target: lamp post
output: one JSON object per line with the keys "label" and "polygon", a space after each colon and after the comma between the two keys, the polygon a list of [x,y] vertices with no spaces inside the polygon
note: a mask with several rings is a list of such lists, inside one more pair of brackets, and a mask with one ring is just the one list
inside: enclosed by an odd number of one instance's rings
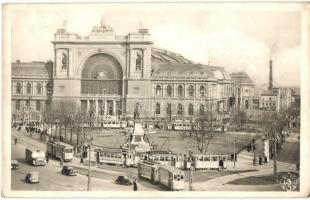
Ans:
{"label": "lamp post", "polygon": [[91,147],[93,139],[91,136],[91,130],[93,123],[92,125],[92,120],[93,110],[90,110],[89,113],[89,124],[90,128],[89,135],[89,140],[88,138],[89,146],[88,144],[89,148],[89,161],[88,165],[89,163],[88,170],[88,178],[87,187],[87,191],[91,191]]}

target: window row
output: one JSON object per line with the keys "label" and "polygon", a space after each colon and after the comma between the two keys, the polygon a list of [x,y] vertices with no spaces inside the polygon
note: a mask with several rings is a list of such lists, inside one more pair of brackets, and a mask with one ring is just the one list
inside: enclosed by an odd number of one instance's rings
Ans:
{"label": "window row", "polygon": [[[171,85],[167,85],[166,88],[166,93],[167,97],[177,97],[184,98],[185,96],[185,90],[183,85],[178,85],[177,88],[177,92],[176,96],[174,93],[173,86]],[[161,85],[157,85],[155,89],[155,94],[157,97],[161,97],[163,92],[163,89]],[[188,96],[191,97],[195,97],[195,89],[194,85],[189,85],[188,90]],[[199,97],[205,97],[206,95],[206,89],[204,85],[201,85],[199,88]]]}
{"label": "window row", "polygon": [[267,106],[265,107],[275,106],[275,103],[273,102],[262,102],[262,106],[264,107]]}
{"label": "window row", "polygon": [[[40,101],[36,101],[36,105],[35,107],[36,111],[40,111],[41,109],[41,103]],[[16,110],[21,110],[21,102],[23,101],[17,100],[16,101]],[[27,100],[25,102],[25,107],[28,108],[30,108],[30,102],[31,101]],[[28,110],[30,109],[26,109]]]}
{"label": "window row", "polygon": [[[23,90],[22,84],[19,82],[17,82],[16,85],[15,90],[16,88],[16,94],[22,94]],[[32,85],[31,83],[27,83],[26,86],[26,94],[31,94],[32,92]],[[36,86],[36,93],[38,94],[42,94],[42,87],[41,83],[37,83]]]}
{"label": "window row", "polygon": [[[190,115],[194,115],[194,105],[190,103],[187,108],[187,110],[186,111],[183,105],[179,103],[177,106],[177,109],[176,114],[178,115],[182,115],[186,114]],[[155,114],[158,115],[162,114],[161,104],[160,103],[156,103],[155,108]],[[166,110],[166,115],[172,115],[172,104],[170,103],[168,103],[165,110]],[[202,103],[199,107],[199,115],[205,115],[205,107]]]}

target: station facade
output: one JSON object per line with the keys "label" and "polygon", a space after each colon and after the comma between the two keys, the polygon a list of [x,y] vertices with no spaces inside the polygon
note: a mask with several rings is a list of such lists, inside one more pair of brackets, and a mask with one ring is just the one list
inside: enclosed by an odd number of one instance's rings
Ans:
{"label": "station facade", "polygon": [[[92,110],[96,117],[115,116],[123,116],[132,117],[134,112],[138,110],[141,118],[191,117],[205,114],[207,110],[214,110],[225,113],[237,107],[250,109],[251,102],[244,103],[246,98],[250,101],[251,97],[245,97],[243,92],[254,90],[254,84],[247,84],[248,89],[244,89],[244,84],[235,82],[223,67],[197,64],[185,58],[181,55],[154,47],[150,34],[147,29],[140,29],[135,33],[130,33],[124,36],[117,36],[110,27],[103,22],[98,26],[93,27],[89,36],[82,36],[72,33],[68,33],[66,29],[58,29],[52,42],[54,46],[54,62],[39,63],[41,70],[31,72],[35,67],[36,63],[12,63],[12,113],[27,109],[33,112],[43,112],[47,106],[56,105],[60,102],[73,104],[85,114]],[[24,68],[30,72],[29,77],[23,77],[20,73],[20,68]],[[40,99],[42,106],[38,110],[35,104]],[[24,102],[24,108],[17,107],[18,102]],[[27,88],[28,81],[31,85],[31,93]],[[39,83],[43,93],[39,93]],[[22,84],[20,92],[19,84]],[[29,104],[27,101],[33,102]]]}

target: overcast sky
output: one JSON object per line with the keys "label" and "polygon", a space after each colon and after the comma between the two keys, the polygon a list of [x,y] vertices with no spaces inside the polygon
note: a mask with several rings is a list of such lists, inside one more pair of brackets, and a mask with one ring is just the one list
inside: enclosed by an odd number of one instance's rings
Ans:
{"label": "overcast sky", "polygon": [[273,57],[274,67],[274,84],[278,86],[300,86],[300,13],[295,11],[268,11],[238,10],[230,9],[226,10],[212,9],[206,4],[177,4],[167,4],[163,5],[157,4],[128,4],[116,5],[112,4],[74,5],[55,5],[51,6],[43,5],[39,7],[31,4],[26,7],[17,7],[12,12],[12,59],[24,61],[44,61],[49,59],[53,60],[53,46],[51,42],[57,29],[62,27],[62,21],[67,20],[67,30],[82,35],[88,35],[94,25],[99,25],[103,15],[106,23],[111,26],[117,35],[125,35],[130,32],[136,32],[141,22],[145,28],[149,28],[154,42],[154,46],[176,52],[197,63],[208,64],[225,67],[228,72],[246,71],[257,85],[268,84],[269,58]]}

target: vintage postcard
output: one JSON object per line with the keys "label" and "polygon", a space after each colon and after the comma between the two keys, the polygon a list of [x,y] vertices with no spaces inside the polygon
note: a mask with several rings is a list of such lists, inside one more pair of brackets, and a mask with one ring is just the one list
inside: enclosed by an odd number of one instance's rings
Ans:
{"label": "vintage postcard", "polygon": [[208,2],[150,3],[110,3],[3,4],[2,89],[2,196],[7,197],[116,197],[120,198],[149,197],[182,198],[210,197],[309,197],[310,136],[309,131],[309,79],[310,7],[305,3],[212,3]]}

